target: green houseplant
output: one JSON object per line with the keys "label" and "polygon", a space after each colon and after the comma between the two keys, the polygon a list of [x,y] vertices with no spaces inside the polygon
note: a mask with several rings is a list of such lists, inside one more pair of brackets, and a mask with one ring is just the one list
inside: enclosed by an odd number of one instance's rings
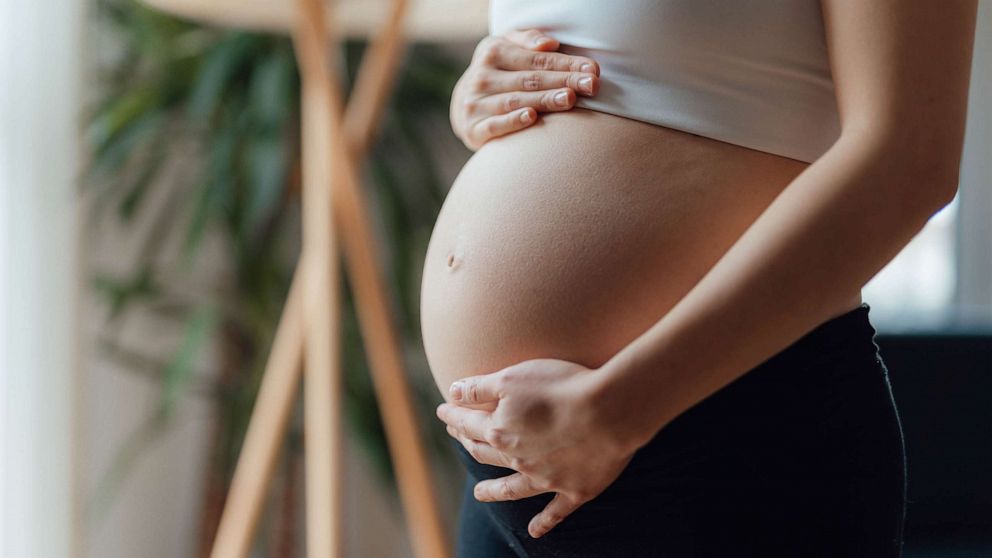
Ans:
{"label": "green houseplant", "polygon": [[[137,262],[125,273],[93,269],[92,285],[109,306],[109,318],[99,334],[103,351],[132,369],[152,374],[161,382],[161,396],[145,422],[135,426],[91,502],[97,512],[108,504],[136,455],[174,418],[180,396],[195,388],[212,397],[216,411],[202,522],[203,551],[209,544],[235,463],[299,247],[299,80],[290,38],[211,28],[173,18],[127,0],[96,0],[95,26],[108,54],[96,67],[98,93],[86,116],[86,140],[90,156],[83,183],[92,201],[89,223],[113,220],[126,227],[138,221],[150,221]],[[418,295],[421,264],[431,229],[446,190],[429,137],[446,131],[449,94],[461,70],[461,63],[426,45],[413,45],[409,54],[365,169],[389,262],[387,281],[393,286],[400,334],[410,352],[419,351]],[[378,466],[385,482],[393,478],[358,329],[349,287],[344,290],[343,361],[348,422]],[[121,340],[120,316],[133,312],[158,314],[181,330],[180,340],[165,360],[134,352]],[[230,271],[220,285],[197,297],[177,290],[173,278],[196,272],[197,258],[207,237],[223,245]],[[197,362],[208,346],[221,355],[210,380],[196,377]],[[425,422],[432,419],[436,393],[413,381]],[[349,41],[343,49],[348,84],[365,45]],[[290,432],[285,468],[292,473],[300,448],[299,424],[293,424]],[[166,232],[179,230],[182,238],[178,253],[164,258]],[[163,187],[173,193],[166,203],[150,204],[151,193]],[[283,486],[283,498],[293,498],[295,480]],[[433,428],[430,443],[439,448],[445,443]],[[175,170],[180,145],[190,153]],[[424,378],[422,360],[410,364]]]}

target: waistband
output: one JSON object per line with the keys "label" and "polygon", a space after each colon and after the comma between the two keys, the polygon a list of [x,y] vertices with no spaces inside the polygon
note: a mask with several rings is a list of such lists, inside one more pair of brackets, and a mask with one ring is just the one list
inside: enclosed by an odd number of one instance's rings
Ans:
{"label": "waistband", "polygon": [[824,322],[815,327],[793,343],[766,361],[762,366],[792,365],[798,362],[807,362],[815,355],[827,355],[845,352],[864,355],[870,357],[876,354],[878,349],[875,339],[877,332],[870,320],[870,304],[863,302],[856,307]]}

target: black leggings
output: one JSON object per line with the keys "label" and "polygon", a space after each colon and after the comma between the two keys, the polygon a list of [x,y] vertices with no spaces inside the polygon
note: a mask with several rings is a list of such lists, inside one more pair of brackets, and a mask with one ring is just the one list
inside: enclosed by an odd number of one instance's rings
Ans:
{"label": "black leggings", "polygon": [[585,504],[542,538],[534,539],[527,534],[528,521],[552,499],[550,493],[512,502],[478,503],[471,489],[477,481],[511,475],[510,469],[477,463],[458,443],[454,443],[468,472],[459,523],[457,550],[458,558],[523,557],[774,557],[898,557],[901,553],[906,484],[903,436],[885,365],[879,353],[866,302],[859,307],[822,324],[790,346],[675,419],[639,450],[619,478],[596,498]]}

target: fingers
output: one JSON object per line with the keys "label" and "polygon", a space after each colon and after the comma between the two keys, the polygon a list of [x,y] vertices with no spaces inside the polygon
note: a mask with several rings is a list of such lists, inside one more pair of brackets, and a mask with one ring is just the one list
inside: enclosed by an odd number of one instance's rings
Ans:
{"label": "fingers", "polygon": [[539,538],[548,532],[562,521],[579,507],[581,503],[559,493],[558,493],[550,503],[536,516],[531,521],[528,526],[528,531],[531,536],[535,538]]}
{"label": "fingers", "polygon": [[[537,112],[548,112],[565,111],[574,107],[576,100],[575,90],[569,87],[564,87],[542,91],[522,91],[515,89],[511,79],[496,87],[509,87],[510,91],[483,96],[463,103],[457,120],[463,123],[460,136],[469,147],[475,149],[492,139],[526,128],[536,122]],[[598,78],[590,76],[592,82],[586,83],[580,74],[561,73],[556,77],[543,80],[550,85],[559,82],[581,84],[592,96],[598,87]],[[495,82],[482,80],[478,83],[490,86]],[[538,77],[538,87],[542,80]]]}
{"label": "fingers", "polygon": [[463,403],[473,404],[497,401],[503,396],[504,372],[500,371],[493,373],[462,378],[452,383],[449,389],[449,393],[453,400]]}
{"label": "fingers", "polygon": [[599,77],[592,74],[579,72],[534,70],[535,71],[490,71],[474,80],[475,94],[490,94],[523,91],[535,91],[562,88],[570,88],[579,93],[590,96],[598,93],[599,83]]}
{"label": "fingers", "polygon": [[536,114],[533,108],[524,108],[507,114],[486,117],[472,124],[466,132],[466,143],[471,147],[476,148],[493,138],[509,134],[527,127],[536,122]]}
{"label": "fingers", "polygon": [[540,112],[564,111],[573,107],[576,100],[575,92],[568,88],[561,88],[544,91],[528,92],[514,92],[500,93],[484,97],[473,102],[467,108],[469,118],[483,117],[508,113],[523,107],[531,107]]}
{"label": "fingers", "polygon": [[545,50],[558,50],[560,43],[556,39],[536,29],[529,29],[525,30],[514,30],[509,32],[504,35],[506,39],[523,47],[527,48]]}
{"label": "fingers", "polygon": [[442,402],[437,409],[437,416],[444,422],[455,429],[458,435],[477,440],[485,441],[498,448],[498,444],[492,444],[494,429],[490,428],[490,412],[469,409]]}
{"label": "fingers", "polygon": [[457,439],[471,456],[480,463],[493,465],[507,468],[511,468],[512,459],[488,444],[474,440],[458,434],[457,430],[450,426],[447,427],[448,434]]}
{"label": "fingers", "polygon": [[477,500],[484,502],[509,501],[522,499],[546,492],[547,490],[535,487],[530,478],[521,473],[515,473],[505,477],[481,481],[474,486],[474,495]]}
{"label": "fingers", "polygon": [[520,47],[510,43],[503,43],[498,54],[490,59],[491,65],[498,69],[515,71],[526,70],[544,70],[582,72],[599,76],[599,66],[595,61],[587,57],[567,54],[560,52],[552,52],[536,51]]}
{"label": "fingers", "polygon": [[551,42],[542,42],[539,47],[531,46],[530,39],[518,38],[511,40],[507,37],[488,37],[478,44],[473,58],[478,64],[492,68],[515,71],[524,70],[544,70],[582,72],[598,76],[600,71],[598,63],[589,57],[567,54],[555,50],[560,46],[557,41],[546,36]]}

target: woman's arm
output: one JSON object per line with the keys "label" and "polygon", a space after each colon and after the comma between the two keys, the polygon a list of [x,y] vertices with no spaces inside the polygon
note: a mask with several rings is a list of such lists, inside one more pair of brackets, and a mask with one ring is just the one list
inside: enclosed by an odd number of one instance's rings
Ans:
{"label": "woman's arm", "polygon": [[828,314],[884,267],[955,194],[963,141],[977,1],[877,0],[870,2],[823,0],[823,10],[842,126],[841,138],[823,156],[797,176],[707,274],[669,313],[602,367],[601,396],[607,401],[615,401],[619,421],[637,421],[623,426],[634,446],[646,443],[657,430],[701,400],[780,351],[832,316]]}

